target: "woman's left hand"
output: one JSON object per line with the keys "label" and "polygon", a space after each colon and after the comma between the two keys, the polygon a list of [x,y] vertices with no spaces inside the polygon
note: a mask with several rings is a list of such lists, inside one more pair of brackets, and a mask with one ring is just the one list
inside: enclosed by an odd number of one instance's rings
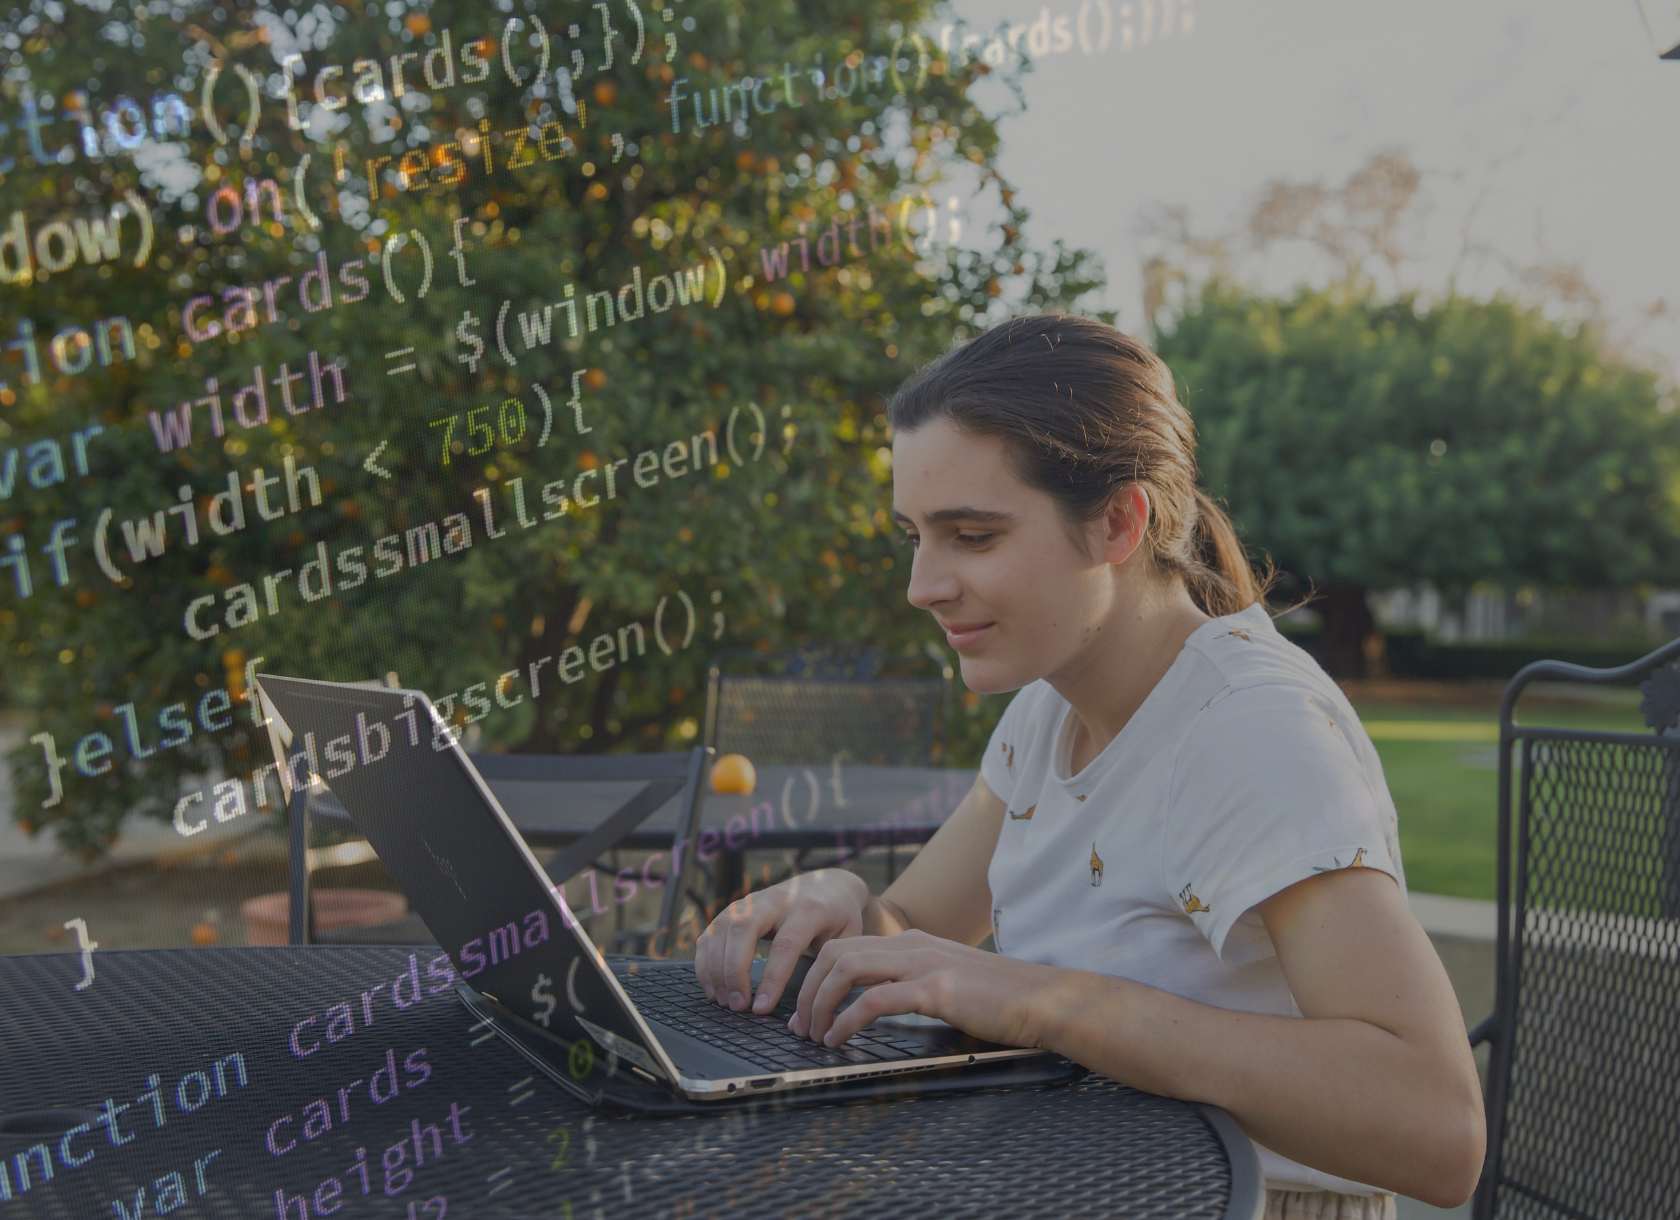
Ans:
{"label": "woman's left hand", "polygon": [[[829,940],[819,952],[802,985],[789,1027],[796,1033],[838,1047],[865,1026],[884,1016],[913,1012],[939,1019],[977,1038],[1009,1046],[1040,1047],[1043,1034],[1041,1015],[1046,988],[1058,972],[1054,968],[1010,958],[913,929],[893,936],[854,936]],[[853,988],[866,988],[852,1004],[836,1016],[836,1008]]]}

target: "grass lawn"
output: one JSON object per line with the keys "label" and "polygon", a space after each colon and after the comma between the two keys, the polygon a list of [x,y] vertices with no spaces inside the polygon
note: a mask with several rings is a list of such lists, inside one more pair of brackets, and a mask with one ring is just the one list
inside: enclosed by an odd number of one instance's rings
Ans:
{"label": "grass lawn", "polygon": [[[1398,812],[1401,849],[1409,890],[1487,900],[1496,899],[1498,700],[1491,694],[1485,706],[1355,699],[1354,704],[1381,757],[1388,785]],[[1591,703],[1519,702],[1518,722],[1523,724],[1645,732],[1636,691],[1627,691],[1624,698]]]}

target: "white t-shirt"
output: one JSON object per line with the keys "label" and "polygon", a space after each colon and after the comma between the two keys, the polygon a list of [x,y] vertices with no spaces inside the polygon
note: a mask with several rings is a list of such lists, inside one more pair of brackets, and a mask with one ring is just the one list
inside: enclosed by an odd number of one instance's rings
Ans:
{"label": "white t-shirt", "polygon": [[[1125,977],[1198,1002],[1234,1010],[1301,1017],[1255,904],[1317,872],[1350,867],[1380,868],[1405,889],[1394,808],[1376,751],[1345,696],[1308,654],[1279,634],[1265,610],[1258,605],[1201,624],[1126,726],[1077,776],[1070,776],[1072,706],[1042,678],[1021,688],[1004,711],[981,763],[981,777],[1008,809],[988,872],[997,951],[1025,960]],[[1256,1143],[1267,1188],[1377,1194],[1389,1192],[1302,1166]]]}

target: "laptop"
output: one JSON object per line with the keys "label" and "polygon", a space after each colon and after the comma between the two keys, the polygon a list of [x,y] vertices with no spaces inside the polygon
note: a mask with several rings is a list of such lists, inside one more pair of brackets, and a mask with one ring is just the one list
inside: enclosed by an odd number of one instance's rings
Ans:
{"label": "laptop", "polygon": [[[323,783],[346,810],[449,958],[461,998],[473,1012],[487,1014],[529,1059],[576,1063],[582,1040],[605,1062],[689,1102],[714,1102],[813,1089],[905,1093],[965,1087],[953,1072],[965,1072],[975,1086],[1068,1078],[1071,1064],[1042,1050],[991,1044],[924,1017],[882,1018],[833,1050],[786,1029],[808,958],[770,1014],[737,1013],[705,998],[691,963],[603,956],[567,907],[558,877],[552,881],[428,697],[420,691],[258,674],[253,681],[263,704],[288,806],[297,784]],[[427,977],[445,978],[440,959],[432,960]],[[755,987],[765,963],[752,964]]]}

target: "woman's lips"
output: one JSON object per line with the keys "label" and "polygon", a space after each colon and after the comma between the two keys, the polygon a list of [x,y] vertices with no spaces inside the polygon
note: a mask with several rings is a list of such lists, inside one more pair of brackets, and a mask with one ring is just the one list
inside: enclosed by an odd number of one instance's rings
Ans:
{"label": "woman's lips", "polygon": [[988,624],[971,630],[960,632],[953,632],[947,628],[946,632],[947,641],[952,647],[960,650],[971,644],[992,628],[996,624]]}

